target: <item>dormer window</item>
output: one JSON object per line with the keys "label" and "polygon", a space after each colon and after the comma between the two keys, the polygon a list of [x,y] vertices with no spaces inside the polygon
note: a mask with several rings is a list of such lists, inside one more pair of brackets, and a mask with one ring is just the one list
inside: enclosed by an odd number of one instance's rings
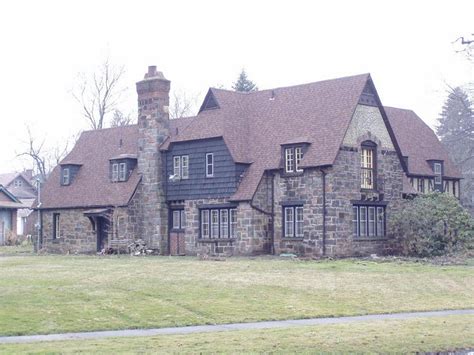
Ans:
{"label": "dormer window", "polygon": [[15,181],[14,179],[14,187],[22,187],[23,183],[24,182],[20,179],[16,179]]}
{"label": "dormer window", "polygon": [[62,171],[62,185],[69,185],[70,183],[70,169],[68,168],[63,168]]}
{"label": "dormer window", "polygon": [[364,189],[371,190],[375,189],[376,169],[375,170],[376,154],[376,144],[370,141],[364,141],[361,146],[361,188]]}
{"label": "dormer window", "polygon": [[285,162],[285,172],[288,173],[298,173],[303,171],[304,170],[300,167],[301,161],[303,157],[303,149],[300,145],[299,147],[289,147],[285,148],[284,152]]}
{"label": "dormer window", "polygon": [[110,178],[112,182],[126,182],[131,174],[136,164],[136,157],[129,155],[121,155],[110,160]]}

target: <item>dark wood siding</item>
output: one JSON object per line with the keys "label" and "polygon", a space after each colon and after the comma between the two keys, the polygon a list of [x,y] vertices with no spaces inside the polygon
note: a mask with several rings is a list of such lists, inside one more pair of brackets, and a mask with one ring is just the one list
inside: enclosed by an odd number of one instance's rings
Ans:
{"label": "dark wood siding", "polygon": [[[215,139],[211,139],[176,143],[172,144],[166,154],[167,201],[206,198],[229,197],[236,191],[240,177],[247,166],[240,164],[235,164],[226,145],[221,137]],[[170,181],[169,176],[173,174],[173,156],[189,155],[189,178],[176,181]],[[214,157],[214,177],[206,177],[205,160],[207,153],[213,153]]]}

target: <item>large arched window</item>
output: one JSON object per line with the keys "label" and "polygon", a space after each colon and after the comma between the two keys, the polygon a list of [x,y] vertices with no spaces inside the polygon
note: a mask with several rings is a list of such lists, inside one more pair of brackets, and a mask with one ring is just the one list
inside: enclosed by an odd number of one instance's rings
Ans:
{"label": "large arched window", "polygon": [[376,144],[371,141],[364,141],[361,145],[361,189],[373,190],[377,187],[375,185],[376,177]]}

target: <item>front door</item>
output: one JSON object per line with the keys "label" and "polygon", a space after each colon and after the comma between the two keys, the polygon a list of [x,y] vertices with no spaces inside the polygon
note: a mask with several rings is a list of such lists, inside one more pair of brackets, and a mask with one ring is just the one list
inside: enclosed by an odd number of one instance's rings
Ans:
{"label": "front door", "polygon": [[109,222],[107,218],[103,217],[97,217],[96,223],[97,223],[96,227],[97,237],[97,252],[101,252],[102,250],[106,249],[108,244],[108,240]]}
{"label": "front door", "polygon": [[169,247],[170,255],[185,255],[185,213],[184,209],[171,209],[169,215],[170,215],[169,232]]}

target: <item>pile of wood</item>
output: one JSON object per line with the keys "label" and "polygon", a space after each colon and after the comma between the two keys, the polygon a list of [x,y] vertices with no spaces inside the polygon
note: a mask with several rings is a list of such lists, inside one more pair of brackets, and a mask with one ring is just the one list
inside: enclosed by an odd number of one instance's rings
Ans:
{"label": "pile of wood", "polygon": [[148,255],[153,253],[153,250],[147,248],[146,242],[145,241],[141,239],[137,239],[128,245],[128,249],[130,253],[130,255],[136,256],[143,255]]}

